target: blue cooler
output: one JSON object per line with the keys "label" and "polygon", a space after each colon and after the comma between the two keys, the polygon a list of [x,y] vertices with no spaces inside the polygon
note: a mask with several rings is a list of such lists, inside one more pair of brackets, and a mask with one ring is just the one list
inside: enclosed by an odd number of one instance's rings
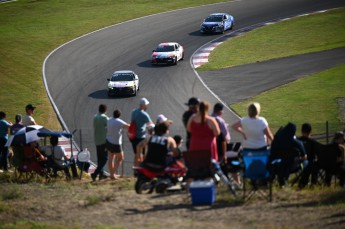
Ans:
{"label": "blue cooler", "polygon": [[209,180],[204,180],[192,181],[190,185],[189,190],[191,194],[192,202],[193,205],[211,205],[214,203],[215,199],[215,185],[214,181],[211,179]]}

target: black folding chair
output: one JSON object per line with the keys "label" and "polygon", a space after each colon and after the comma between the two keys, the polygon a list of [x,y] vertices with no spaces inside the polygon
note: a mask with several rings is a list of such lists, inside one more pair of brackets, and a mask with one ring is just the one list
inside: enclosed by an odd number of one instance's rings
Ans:
{"label": "black folding chair", "polygon": [[187,151],[183,153],[183,159],[184,159],[187,170],[187,178],[191,178],[195,180],[200,180],[210,178],[213,176],[212,171],[211,157],[211,153],[210,150],[199,150],[195,151]]}

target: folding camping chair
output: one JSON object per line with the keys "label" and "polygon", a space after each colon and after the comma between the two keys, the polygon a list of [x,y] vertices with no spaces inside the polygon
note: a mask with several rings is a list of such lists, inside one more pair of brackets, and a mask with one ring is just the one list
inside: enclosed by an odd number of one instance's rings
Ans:
{"label": "folding camping chair", "polygon": [[[266,198],[268,197],[268,201],[272,202],[272,184],[267,166],[268,161],[270,152],[269,150],[254,151],[244,150],[241,152],[244,165],[243,178],[243,199],[248,200],[256,193]],[[251,187],[250,191],[246,190],[246,180],[249,180]],[[258,190],[261,188],[263,190]],[[268,190],[268,195],[267,193]]]}

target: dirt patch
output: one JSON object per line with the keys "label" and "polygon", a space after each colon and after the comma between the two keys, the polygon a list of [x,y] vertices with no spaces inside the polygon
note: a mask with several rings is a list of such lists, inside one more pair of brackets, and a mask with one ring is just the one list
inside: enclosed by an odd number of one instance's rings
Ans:
{"label": "dirt patch", "polygon": [[133,178],[123,178],[119,181],[105,181],[93,183],[87,180],[46,184],[35,183],[25,184],[0,184],[0,190],[2,201],[0,201],[0,228],[9,228],[4,224],[15,223],[22,221],[39,223],[54,229],[58,225],[68,228],[72,227],[83,228],[149,228],[153,229],[167,227],[171,229],[190,228],[274,228],[344,228],[345,222],[345,194],[344,190],[333,188],[314,190],[306,190],[300,191],[290,188],[274,190],[272,203],[254,197],[251,201],[244,203],[240,196],[235,198],[222,187],[217,187],[217,195],[216,202],[211,206],[192,206],[190,198],[186,192],[179,192],[164,194],[137,195],[133,189]]}

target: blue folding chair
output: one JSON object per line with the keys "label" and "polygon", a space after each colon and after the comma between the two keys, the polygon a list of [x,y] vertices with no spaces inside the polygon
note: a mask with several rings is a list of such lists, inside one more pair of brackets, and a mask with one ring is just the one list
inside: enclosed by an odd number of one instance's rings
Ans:
{"label": "blue folding chair", "polygon": [[[241,153],[244,165],[243,178],[243,199],[248,200],[256,193],[267,198],[268,196],[268,201],[272,202],[272,183],[270,178],[270,174],[267,167],[270,151],[266,150],[255,151],[243,150]],[[247,190],[246,184],[246,180],[250,180],[251,189]],[[268,188],[268,194],[266,193]]]}

